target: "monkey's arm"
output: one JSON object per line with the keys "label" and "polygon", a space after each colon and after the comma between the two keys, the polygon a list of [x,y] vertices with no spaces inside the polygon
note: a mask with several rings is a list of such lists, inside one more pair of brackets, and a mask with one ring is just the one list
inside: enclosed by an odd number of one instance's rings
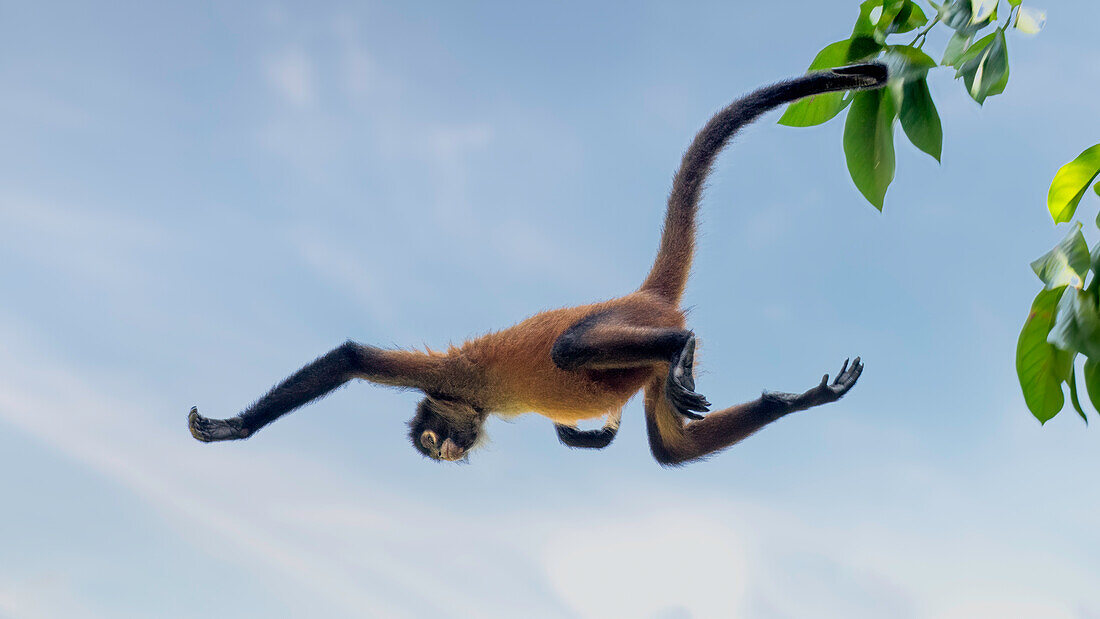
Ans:
{"label": "monkey's arm", "polygon": [[660,378],[655,378],[645,390],[645,405],[647,430],[653,455],[663,465],[679,465],[702,457],[736,443],[768,424],[788,414],[839,400],[855,384],[864,368],[858,356],[850,367],[847,360],[834,381],[829,383],[827,374],[818,386],[800,394],[766,392],[756,400],[709,414],[704,418],[686,422],[677,412],[675,403],[665,395],[666,381]]}
{"label": "monkey's arm", "polygon": [[610,444],[617,434],[621,420],[622,412],[621,408],[609,414],[604,427],[598,430],[586,431],[579,430],[574,427],[555,423],[555,427],[559,441],[569,447],[576,448],[601,449],[606,447]]}
{"label": "monkey's arm", "polygon": [[199,414],[197,408],[192,408],[188,417],[190,431],[196,439],[207,442],[247,438],[267,424],[305,404],[322,397],[356,377],[381,384],[430,390],[441,383],[443,373],[442,358],[423,353],[381,349],[348,341],[305,366],[283,381],[238,415],[228,419],[209,419]]}

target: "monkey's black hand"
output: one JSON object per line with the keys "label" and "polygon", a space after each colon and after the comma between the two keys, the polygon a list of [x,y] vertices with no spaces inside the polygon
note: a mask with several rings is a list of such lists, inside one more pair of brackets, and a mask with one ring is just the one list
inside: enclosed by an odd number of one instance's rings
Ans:
{"label": "monkey's black hand", "polygon": [[762,397],[763,400],[777,417],[837,401],[849,391],[855,384],[863,370],[863,364],[858,356],[849,367],[849,360],[845,361],[840,372],[832,383],[828,382],[829,377],[826,373],[819,385],[801,394],[774,392],[765,392]]}
{"label": "monkey's black hand", "polygon": [[842,368],[832,383],[828,383],[829,377],[828,373],[824,376],[820,384],[803,395],[809,405],[814,406],[834,402],[838,400],[843,396],[854,386],[862,372],[864,367],[859,357],[856,357],[849,368],[849,360],[846,359]]}
{"label": "monkey's black hand", "polygon": [[240,419],[234,418],[223,420],[205,418],[197,412],[197,407],[193,407],[190,412],[188,418],[189,429],[194,438],[204,442],[211,442],[246,438],[249,434],[244,428]]}
{"label": "monkey's black hand", "polygon": [[695,386],[693,375],[693,365],[696,340],[692,334],[671,362],[666,383],[666,394],[679,413],[687,418],[696,420],[704,418],[697,412],[708,412],[710,404],[703,395],[694,392]]}

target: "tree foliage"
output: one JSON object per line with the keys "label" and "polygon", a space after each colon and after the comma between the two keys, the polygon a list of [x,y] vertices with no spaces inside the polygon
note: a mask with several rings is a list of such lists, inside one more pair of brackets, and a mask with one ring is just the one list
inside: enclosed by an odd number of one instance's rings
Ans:
{"label": "tree foliage", "polygon": [[[858,190],[877,210],[883,210],[886,193],[895,175],[894,128],[899,119],[904,133],[913,145],[940,162],[943,142],[942,125],[927,83],[928,73],[938,67],[950,67],[979,106],[989,97],[1003,93],[1009,81],[1008,29],[1033,34],[1041,29],[1046,16],[1041,12],[1021,4],[1022,0],[1008,0],[1004,22],[998,22],[999,0],[947,0],[941,5],[929,1],[929,12],[914,0],[864,0],[859,6],[859,13],[849,38],[828,45],[817,54],[808,70],[814,71],[878,59],[889,64],[892,80],[888,89],[854,93],[830,93],[811,97],[789,105],[778,123],[796,128],[824,124],[847,109],[843,145],[849,173]],[[938,63],[923,50],[929,32],[939,24],[953,31]],[[897,38],[911,38],[907,43],[898,43]]]}
{"label": "tree foliage", "polygon": [[[1044,286],[1035,299],[1018,341],[1016,360],[1018,378],[1029,410],[1043,424],[1064,408],[1064,384],[1068,389],[1072,406],[1086,422],[1088,418],[1080,402],[1076,378],[1075,361],[1080,356],[1084,357],[1083,372],[1086,390],[1093,407],[1100,411],[1100,241],[1090,251],[1079,222],[1072,222],[1066,238],[1030,265]],[[1100,196],[1100,183],[1093,184],[1100,175],[1100,144],[1096,144],[1059,169],[1048,191],[1047,208],[1055,224],[1071,222],[1082,199],[1092,185],[1094,191]],[[1099,215],[1095,224],[1100,227]]]}

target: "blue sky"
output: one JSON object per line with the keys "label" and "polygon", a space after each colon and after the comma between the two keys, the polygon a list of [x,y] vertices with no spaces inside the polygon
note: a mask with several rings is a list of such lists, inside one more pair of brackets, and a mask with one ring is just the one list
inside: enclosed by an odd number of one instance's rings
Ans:
{"label": "blue sky", "polygon": [[[867,361],[861,384],[841,403],[788,418],[717,458],[677,470],[662,470],[649,457],[638,400],[628,405],[619,439],[603,453],[571,452],[558,445],[549,422],[535,416],[489,423],[491,442],[465,465],[443,466],[419,458],[403,436],[417,396],[357,383],[238,444],[199,445],[184,428],[190,405],[216,416],[233,414],[283,376],[348,337],[380,345],[442,347],[546,309],[619,295],[635,288],[650,265],[671,175],[691,136],[712,112],[746,90],[802,71],[819,48],[849,32],[855,3],[691,3],[687,4],[333,3],[6,3],[0,25],[0,508],[0,617],[391,616],[860,617],[1100,617],[1100,494],[1090,473],[1100,465],[1096,434],[1067,412],[1041,428],[1026,411],[1013,373],[1015,340],[1038,284],[1026,265],[1061,237],[1043,209],[1048,181],[1060,165],[1100,139],[1095,106],[1100,69],[1094,2],[1057,3],[1040,37],[1009,36],[1013,76],[1006,92],[980,108],[941,70],[930,84],[946,128],[942,167],[899,139],[898,174],[882,215],[863,202],[844,171],[839,122],[803,131],[778,126],[774,114],[746,132],[720,161],[704,203],[703,235],[687,299],[701,344],[699,389],[718,406],[755,397],[761,389],[803,390],[851,354]],[[1081,217],[1091,221],[1098,201],[1085,199]]]}

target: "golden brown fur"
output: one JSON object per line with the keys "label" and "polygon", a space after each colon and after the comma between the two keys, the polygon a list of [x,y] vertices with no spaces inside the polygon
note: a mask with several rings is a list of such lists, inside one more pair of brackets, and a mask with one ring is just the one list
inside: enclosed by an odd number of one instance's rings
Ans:
{"label": "golden brown fur", "polygon": [[552,362],[551,349],[565,331],[587,316],[611,310],[621,313],[625,320],[640,326],[682,328],[686,321],[680,310],[651,293],[638,292],[628,296],[601,303],[542,312],[509,328],[465,343],[457,352],[485,371],[485,383],[481,388],[486,408],[508,414],[535,411],[558,423],[572,424],[582,420],[599,417],[623,405],[658,372],[667,371],[667,363],[629,368],[568,371],[559,368]]}

